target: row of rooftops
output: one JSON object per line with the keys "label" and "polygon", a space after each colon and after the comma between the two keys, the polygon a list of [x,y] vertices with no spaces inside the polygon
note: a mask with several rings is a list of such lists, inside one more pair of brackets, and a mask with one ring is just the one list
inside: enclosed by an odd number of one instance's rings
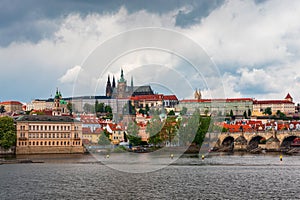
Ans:
{"label": "row of rooftops", "polygon": [[226,103],[233,102],[253,102],[253,104],[294,104],[293,99],[289,93],[288,93],[286,97],[282,100],[257,100],[253,98],[235,98],[217,99],[185,99],[180,101],[180,103],[203,103],[222,102]]}

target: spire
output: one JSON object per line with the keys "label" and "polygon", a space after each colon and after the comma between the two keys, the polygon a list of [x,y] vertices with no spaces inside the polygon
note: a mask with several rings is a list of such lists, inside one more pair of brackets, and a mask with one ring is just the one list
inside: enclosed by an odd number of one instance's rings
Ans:
{"label": "spire", "polygon": [[133,90],[133,76],[131,76],[131,87]]}
{"label": "spire", "polygon": [[116,88],[115,77],[113,76],[112,88]]}
{"label": "spire", "polygon": [[106,95],[107,97],[111,97],[112,91],[111,82],[110,81],[110,77],[108,74],[108,78],[106,86]]}
{"label": "spire", "polygon": [[122,67],[121,70],[121,76],[119,82],[123,82],[122,83],[126,82],[124,78],[124,75]]}

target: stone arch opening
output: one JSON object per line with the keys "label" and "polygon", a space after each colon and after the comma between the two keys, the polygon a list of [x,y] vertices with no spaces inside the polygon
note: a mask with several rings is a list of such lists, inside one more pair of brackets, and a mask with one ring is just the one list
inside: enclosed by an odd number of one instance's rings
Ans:
{"label": "stone arch opening", "polygon": [[253,139],[252,137],[248,144],[248,147],[246,147],[250,150],[257,148],[258,148],[259,144],[265,144],[266,140],[264,137],[257,135],[258,136],[254,136]]}
{"label": "stone arch opening", "polygon": [[224,139],[221,146],[222,146],[222,150],[225,151],[232,151],[234,147],[234,138],[231,136],[229,136],[225,138]]}
{"label": "stone arch opening", "polygon": [[282,148],[290,148],[292,143],[293,143],[293,141],[298,137],[296,136],[286,136],[288,137],[284,138],[280,146]]}

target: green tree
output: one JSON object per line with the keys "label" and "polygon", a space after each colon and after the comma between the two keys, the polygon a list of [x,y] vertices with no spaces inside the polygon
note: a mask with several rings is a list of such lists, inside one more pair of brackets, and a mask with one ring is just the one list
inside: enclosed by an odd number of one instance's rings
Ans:
{"label": "green tree", "polygon": [[84,112],[88,113],[92,113],[95,112],[95,106],[91,105],[92,104],[85,103],[83,107]]}
{"label": "green tree", "polygon": [[264,111],[263,114],[266,115],[270,115],[268,116],[272,115],[272,111],[271,107],[267,107]]}
{"label": "green tree", "polygon": [[70,102],[68,102],[67,107],[67,108],[69,111],[71,115],[73,112],[73,104]]}
{"label": "green tree", "polygon": [[110,144],[109,135],[106,134],[105,131],[108,132],[106,130],[104,131],[101,131],[98,141],[98,144],[101,145],[109,145]]}
{"label": "green tree", "polygon": [[244,119],[247,119],[247,112],[245,110],[243,114]]}
{"label": "green tree", "polygon": [[187,108],[186,107],[182,107],[181,112],[180,110],[180,115],[182,115],[182,116],[187,114]]}
{"label": "green tree", "polygon": [[232,109],[230,111],[230,116],[232,119],[234,115]]}
{"label": "green tree", "polygon": [[16,130],[14,124],[13,119],[9,117],[1,117],[0,120],[0,146],[7,149],[8,148],[15,145],[16,143]]}
{"label": "green tree", "polygon": [[150,109],[148,105],[149,104],[146,104],[145,109],[145,114],[148,115],[149,115],[149,111]]}
{"label": "green tree", "polygon": [[95,111],[99,113],[103,113],[105,111],[104,107],[104,103],[99,103],[97,99],[95,102]]}
{"label": "green tree", "polygon": [[1,105],[0,108],[0,113],[5,113],[6,111],[4,105]]}
{"label": "green tree", "polygon": [[168,114],[168,115],[173,116],[175,116],[175,114],[174,110],[171,110]]}
{"label": "green tree", "polygon": [[250,118],[252,114],[252,113],[250,109],[248,109],[248,117]]}
{"label": "green tree", "polygon": [[112,109],[111,106],[107,105],[106,105],[104,109],[106,113],[112,113]]}
{"label": "green tree", "polygon": [[171,143],[175,136],[179,127],[178,124],[177,120],[176,122],[176,117],[172,116],[169,116],[165,121],[161,131],[160,133],[161,135],[161,139],[165,142],[169,141],[167,142]]}
{"label": "green tree", "polygon": [[154,115],[149,123],[147,124],[146,131],[149,135],[149,143],[154,144],[155,146],[160,143],[161,143],[160,132],[163,126],[163,124],[160,119],[158,115]]}
{"label": "green tree", "polygon": [[127,128],[127,137],[129,140],[130,144],[135,145],[133,146],[140,145],[141,143],[141,138],[138,134],[139,132],[139,128],[137,124],[135,122],[131,121],[130,121]]}

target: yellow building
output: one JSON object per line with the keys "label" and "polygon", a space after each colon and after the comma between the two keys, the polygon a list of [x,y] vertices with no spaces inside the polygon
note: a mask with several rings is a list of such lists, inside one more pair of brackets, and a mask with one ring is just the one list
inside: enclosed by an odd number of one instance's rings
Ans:
{"label": "yellow building", "polygon": [[122,130],[121,126],[117,124],[113,124],[109,123],[111,124],[107,124],[106,129],[110,134],[110,138],[109,139],[111,140],[112,144],[120,144],[118,143],[123,142],[125,141],[124,139],[126,132],[125,130]]}
{"label": "yellow building", "polygon": [[287,95],[284,100],[254,100],[253,103],[253,111],[252,115],[255,116],[264,116],[264,114],[263,114],[266,108],[270,107],[272,112],[272,115],[276,115],[276,114],[278,110],[286,115],[291,115],[295,114],[295,104],[293,101],[293,99],[290,94],[287,94]]}
{"label": "yellow building", "polygon": [[82,123],[70,117],[64,116],[58,116],[36,115],[27,115],[19,117],[16,121],[17,129],[17,135],[16,154],[31,154],[54,153],[84,153],[84,148],[82,144]]}
{"label": "yellow building", "polygon": [[85,144],[98,144],[99,138],[103,129],[99,128],[97,128],[97,129],[93,131],[94,130],[90,130],[92,129],[88,127],[84,127],[82,128],[83,142]]}
{"label": "yellow building", "polygon": [[23,104],[18,101],[3,101],[5,102],[0,102],[0,106],[4,106],[5,111],[7,112],[11,112],[22,111],[22,108]]}

